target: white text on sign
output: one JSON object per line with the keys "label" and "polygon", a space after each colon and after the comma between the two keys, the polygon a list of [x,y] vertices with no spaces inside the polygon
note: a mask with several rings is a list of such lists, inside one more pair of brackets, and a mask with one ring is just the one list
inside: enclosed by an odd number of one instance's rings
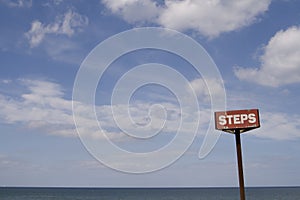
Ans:
{"label": "white text on sign", "polygon": [[249,113],[251,114],[243,114],[227,115],[220,115],[219,118],[219,124],[221,125],[225,125],[230,124],[228,125],[235,124],[244,124],[245,121],[247,121],[252,124],[256,122],[256,117],[254,113]]}
{"label": "white text on sign", "polygon": [[233,132],[233,130],[238,129],[242,130],[243,132],[252,129],[260,127],[259,117],[259,113],[258,109],[250,109],[246,110],[241,110],[223,111],[215,112],[215,125],[217,130],[221,130],[229,132]]}

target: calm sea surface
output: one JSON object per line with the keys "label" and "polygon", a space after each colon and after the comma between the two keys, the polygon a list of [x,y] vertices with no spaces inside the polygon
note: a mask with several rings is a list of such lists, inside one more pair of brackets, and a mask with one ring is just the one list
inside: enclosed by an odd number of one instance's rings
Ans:
{"label": "calm sea surface", "polygon": [[[238,188],[185,188],[177,189],[179,188],[163,189],[111,189],[89,188],[12,188],[2,187],[0,190],[0,199],[3,200],[239,200],[239,192]],[[300,200],[300,187],[287,187],[283,188],[247,188],[246,191],[247,200]]]}

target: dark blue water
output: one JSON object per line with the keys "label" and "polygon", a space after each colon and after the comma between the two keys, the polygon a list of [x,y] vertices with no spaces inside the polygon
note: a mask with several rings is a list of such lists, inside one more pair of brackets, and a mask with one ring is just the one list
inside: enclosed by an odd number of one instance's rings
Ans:
{"label": "dark blue water", "polygon": [[[112,189],[90,188],[12,188],[2,187],[0,190],[0,199],[3,200],[239,200],[239,192],[238,188],[186,188],[140,189]],[[300,187],[287,187],[283,188],[246,188],[246,200],[300,200]]]}

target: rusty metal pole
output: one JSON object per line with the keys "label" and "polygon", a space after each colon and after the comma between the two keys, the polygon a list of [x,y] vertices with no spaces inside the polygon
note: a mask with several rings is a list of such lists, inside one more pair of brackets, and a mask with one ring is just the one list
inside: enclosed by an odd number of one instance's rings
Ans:
{"label": "rusty metal pole", "polygon": [[241,143],[240,134],[240,130],[238,129],[236,129],[234,133],[235,133],[236,145],[237,156],[238,166],[239,182],[240,196],[240,200],[245,200],[245,196],[244,181],[243,169],[242,156]]}

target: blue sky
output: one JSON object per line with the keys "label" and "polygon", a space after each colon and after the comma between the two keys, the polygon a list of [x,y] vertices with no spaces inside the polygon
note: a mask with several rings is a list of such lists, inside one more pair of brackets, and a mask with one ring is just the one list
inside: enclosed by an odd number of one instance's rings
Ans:
{"label": "blue sky", "polygon": [[[138,88],[130,101],[132,118],[138,124],[149,123],[148,109],[153,105],[159,104],[165,107],[166,113],[160,113],[160,108],[154,107],[153,121],[165,114],[167,127],[163,133],[142,142],[125,138],[112,117],[109,105],[113,87],[124,73],[138,65],[149,63],[161,63],[175,69],[185,76],[197,95],[200,109],[200,127],[193,143],[181,158],[166,168],[150,173],[136,175],[116,171],[100,163],[89,153],[81,142],[74,124],[72,110],[72,92],[77,73],[86,56],[101,42],[118,33],[138,27],[156,27],[169,28],[186,34],[204,47],[216,64],[224,81],[227,109],[260,108],[261,128],[242,135],[245,179],[246,186],[299,186],[300,182],[299,168],[300,164],[299,147],[300,132],[299,95],[300,73],[300,2],[296,0],[246,0],[242,2],[210,0],[189,1],[121,0],[83,1],[51,0],[47,1],[21,0],[0,0],[0,131],[0,186],[7,186],[138,186],[197,186],[201,187],[216,186],[238,186],[234,136],[223,132],[209,155],[200,160],[198,154],[209,122],[210,96],[222,93],[223,88],[221,83],[212,79],[204,81],[210,86],[209,93],[201,75],[196,73],[187,61],[164,51],[147,49],[131,52],[114,61],[103,76],[95,94],[97,117],[112,141],[121,147],[136,152],[144,152],[153,151],[171,141],[176,130],[173,126],[180,115],[179,104],[173,92],[157,85],[150,85]],[[124,119],[125,108],[120,105],[118,112],[114,117]],[[104,140],[97,134],[97,130],[87,130],[96,141]],[[82,120],[89,124],[90,116],[84,115]],[[155,75],[144,73],[141,77],[145,79]],[[155,124],[144,132],[156,130]],[[126,162],[126,158],[120,158],[120,166]],[[128,124],[128,131],[133,129]]]}

